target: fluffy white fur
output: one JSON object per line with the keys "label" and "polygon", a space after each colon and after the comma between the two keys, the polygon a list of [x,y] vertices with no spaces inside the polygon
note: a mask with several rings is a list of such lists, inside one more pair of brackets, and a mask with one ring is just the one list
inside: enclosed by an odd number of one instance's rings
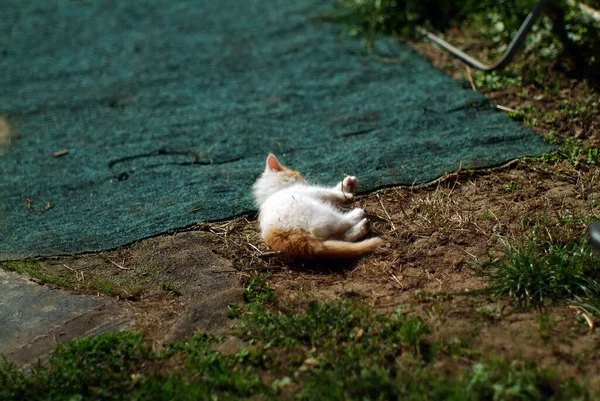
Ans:
{"label": "fluffy white fur", "polygon": [[[268,158],[264,172],[254,185],[253,189],[255,198],[260,207],[259,219],[262,237],[268,239],[269,233],[274,231],[285,232],[299,229],[323,243],[332,240],[354,242],[364,237],[368,232],[368,223],[363,209],[356,208],[348,212],[344,212],[335,207],[352,201],[358,185],[358,180],[353,176],[347,177],[335,186],[330,188],[310,185],[304,180],[300,174],[281,165],[275,156],[271,154]],[[380,244],[380,239],[372,239],[368,250],[361,252],[366,253]],[[339,243],[335,246],[340,247]]]}

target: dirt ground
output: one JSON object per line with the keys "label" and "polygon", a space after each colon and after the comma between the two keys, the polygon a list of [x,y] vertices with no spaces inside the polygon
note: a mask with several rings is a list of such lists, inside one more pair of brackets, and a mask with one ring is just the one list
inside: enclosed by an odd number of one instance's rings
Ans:
{"label": "dirt ground", "polygon": [[[150,239],[113,252],[47,260],[43,262],[45,268],[77,278],[76,291],[89,292],[100,287],[125,308],[130,309],[150,340],[157,343],[183,338],[198,329],[226,331],[234,322],[225,318],[229,304],[242,301],[243,282],[257,272],[271,272],[270,284],[281,298],[300,308],[310,299],[362,298],[384,313],[400,307],[425,317],[432,330],[431,337],[469,345],[471,352],[504,355],[537,362],[543,367],[558,369],[564,377],[575,377],[600,388],[600,335],[597,329],[592,329],[580,310],[564,306],[549,306],[545,311],[515,309],[508,299],[496,300],[476,292],[488,285],[479,273],[483,261],[498,260],[502,255],[499,239],[519,240],[528,237],[536,226],[538,236],[549,239],[585,237],[586,222],[598,217],[599,171],[596,166],[573,166],[566,161],[547,163],[522,160],[489,171],[461,172],[448,176],[426,186],[390,188],[358,197],[354,205],[364,208],[371,218],[373,233],[385,240],[385,245],[373,254],[353,263],[295,263],[272,253],[261,240],[254,215],[218,223],[200,223],[186,232]],[[584,85],[556,71],[555,77],[565,88],[562,99],[540,97],[540,88],[528,87],[529,97],[514,91],[484,91],[495,103],[506,107],[523,109],[531,105],[551,109],[563,100],[579,96]],[[598,143],[600,119],[596,118],[590,123],[558,119],[551,123],[543,121],[532,127],[542,134],[554,130],[560,135],[584,138],[591,144]],[[469,73],[462,64],[428,44],[412,44],[436,64],[458,79],[469,81]],[[440,364],[460,364],[460,361],[440,360]]]}
{"label": "dirt ground", "polygon": [[467,293],[487,287],[478,271],[482,262],[500,257],[499,237],[523,238],[537,222],[544,222],[542,236],[557,237],[585,236],[585,224],[576,222],[598,211],[592,202],[600,193],[594,191],[598,173],[596,169],[558,178],[532,164],[505,167],[493,172],[464,173],[451,176],[424,188],[391,188],[359,197],[355,205],[364,208],[371,217],[374,234],[384,239],[385,246],[373,254],[353,263],[294,263],[270,252],[260,239],[257,222],[250,216],[220,223],[199,224],[191,231],[142,241],[135,245],[114,252],[45,261],[47,267],[64,273],[85,272],[86,280],[104,280],[113,284],[117,302],[132,311],[149,339],[157,344],[183,338],[197,330],[226,331],[234,323],[226,318],[228,305],[240,301],[243,281],[256,271],[272,273],[270,283],[284,301],[301,308],[311,299],[327,300],[345,298],[363,299],[384,313],[401,307],[427,318],[432,338],[469,345],[472,351],[503,355],[540,363],[542,367],[558,369],[567,377],[589,380],[600,385],[599,331],[590,329],[579,310],[563,306],[550,307],[544,312],[550,324],[544,325],[539,311],[519,311],[507,300],[495,300],[487,296]]}

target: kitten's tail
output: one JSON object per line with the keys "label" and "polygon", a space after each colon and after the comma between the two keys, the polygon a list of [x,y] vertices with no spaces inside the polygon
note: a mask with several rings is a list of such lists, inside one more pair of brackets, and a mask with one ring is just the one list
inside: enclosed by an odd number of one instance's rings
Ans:
{"label": "kitten's tail", "polygon": [[358,242],[352,242],[332,240],[321,242],[312,234],[302,229],[297,228],[293,229],[286,229],[274,228],[267,232],[264,237],[266,243],[275,250],[289,255],[294,257],[306,259],[347,259],[360,257],[371,252],[380,246],[384,242],[379,238],[371,238]]}

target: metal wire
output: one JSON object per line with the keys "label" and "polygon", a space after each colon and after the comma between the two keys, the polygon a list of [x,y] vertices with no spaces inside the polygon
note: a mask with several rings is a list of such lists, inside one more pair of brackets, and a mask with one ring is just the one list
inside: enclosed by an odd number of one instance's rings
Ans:
{"label": "metal wire", "polygon": [[488,72],[505,66],[511,62],[513,58],[520,48],[531,29],[534,23],[542,12],[544,7],[548,0],[539,0],[529,13],[504,53],[496,62],[490,65],[485,64],[477,60],[435,35],[423,28],[419,27],[416,29],[428,39],[435,43],[467,64],[474,68]]}

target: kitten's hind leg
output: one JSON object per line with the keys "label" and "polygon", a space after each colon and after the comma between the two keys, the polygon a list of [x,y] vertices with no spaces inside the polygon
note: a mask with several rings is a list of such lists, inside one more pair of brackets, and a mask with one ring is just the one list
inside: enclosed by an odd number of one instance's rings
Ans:
{"label": "kitten's hind leg", "polygon": [[369,231],[369,224],[367,219],[364,218],[354,225],[345,232],[343,238],[346,241],[355,242],[367,235]]}

